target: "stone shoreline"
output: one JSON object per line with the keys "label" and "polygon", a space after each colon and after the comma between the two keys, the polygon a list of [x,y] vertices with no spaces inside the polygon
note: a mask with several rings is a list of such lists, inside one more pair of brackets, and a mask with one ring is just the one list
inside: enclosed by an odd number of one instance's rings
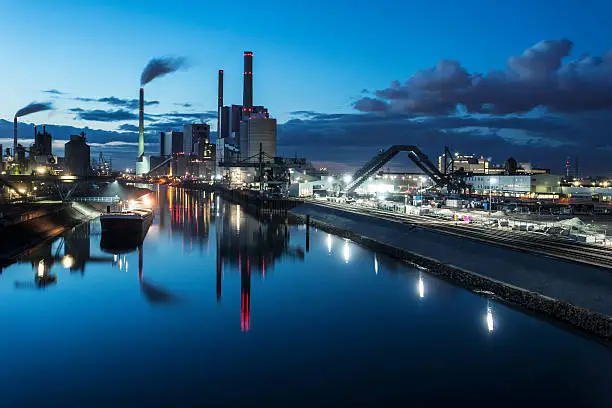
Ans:
{"label": "stone shoreline", "polygon": [[[596,312],[562,301],[481,275],[453,265],[441,262],[432,258],[420,255],[409,250],[391,245],[349,230],[310,217],[310,225],[322,230],[351,240],[370,249],[407,262],[413,265],[426,269],[428,273],[442,278],[455,284],[472,290],[487,291],[492,293],[504,301],[514,304],[529,311],[536,312],[550,318],[562,321],[590,334],[595,335],[608,341],[612,340],[612,317]],[[308,216],[291,212],[289,216],[298,222],[305,223]]]}

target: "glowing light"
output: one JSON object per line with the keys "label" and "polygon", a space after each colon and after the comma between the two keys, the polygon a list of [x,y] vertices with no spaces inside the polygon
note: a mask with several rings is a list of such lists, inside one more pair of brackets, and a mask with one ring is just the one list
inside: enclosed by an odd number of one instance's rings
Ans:
{"label": "glowing light", "polygon": [[488,331],[490,332],[494,331],[494,320],[492,310],[490,306],[487,306],[487,311],[486,320]]}
{"label": "glowing light", "polygon": [[343,181],[346,183],[350,183],[352,180],[352,176],[350,174],[346,174],[345,176],[344,174]]}
{"label": "glowing light", "polygon": [[378,262],[376,254],[374,256],[374,266],[375,274],[378,275]]}
{"label": "glowing light", "polygon": [[121,258],[119,258],[119,263],[118,261],[119,269],[122,270],[123,264],[123,262]]}
{"label": "glowing light", "polygon": [[26,193],[26,189],[22,188],[19,188],[18,191],[20,194],[24,194]]}
{"label": "glowing light", "polygon": [[332,246],[332,239],[331,234],[328,234],[327,236],[327,240],[328,254],[331,254]]}
{"label": "glowing light", "polygon": [[236,207],[236,228],[237,232],[240,232],[240,228],[241,214],[240,207],[238,204]]}
{"label": "glowing light", "polygon": [[117,254],[114,254],[113,257],[113,262],[116,263],[117,261]]}
{"label": "glowing light", "polygon": [[62,265],[65,269],[69,269],[73,267],[74,263],[74,258],[70,255],[65,255],[62,259]]}
{"label": "glowing light", "polygon": [[37,276],[40,278],[44,276],[45,268],[44,261],[42,260],[40,260],[38,264],[37,271]]}
{"label": "glowing light", "polygon": [[348,241],[345,241],[343,250],[343,254],[345,262],[346,263],[348,263],[350,259],[350,250],[349,246]]}
{"label": "glowing light", "polygon": [[42,166],[39,166],[36,168],[36,172],[41,175],[46,173],[46,168]]}
{"label": "glowing light", "polygon": [[144,205],[148,207],[150,207],[152,202],[150,198],[147,196],[145,196],[142,200]]}
{"label": "glowing light", "polygon": [[420,298],[424,298],[424,282],[421,273],[419,273],[418,285],[417,286],[418,293]]}

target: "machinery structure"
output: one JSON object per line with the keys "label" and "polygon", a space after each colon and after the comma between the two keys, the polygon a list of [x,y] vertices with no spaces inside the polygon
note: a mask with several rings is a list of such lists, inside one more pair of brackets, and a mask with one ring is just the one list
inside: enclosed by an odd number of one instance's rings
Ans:
{"label": "machinery structure", "polygon": [[346,186],[344,192],[347,194],[353,193],[358,187],[376,173],[382,167],[396,156],[399,152],[407,152],[409,157],[414,164],[418,167],[439,187],[446,187],[448,191],[459,191],[465,187],[462,184],[461,180],[455,178],[450,174],[443,174],[428,158],[418,147],[411,145],[393,145],[387,149],[381,151],[363,166],[354,173],[351,180]]}

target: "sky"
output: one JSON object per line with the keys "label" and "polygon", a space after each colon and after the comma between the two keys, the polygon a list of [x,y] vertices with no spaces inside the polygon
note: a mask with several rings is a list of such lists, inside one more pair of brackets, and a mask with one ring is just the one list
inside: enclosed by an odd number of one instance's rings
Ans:
{"label": "sky", "polygon": [[[607,158],[611,157],[612,57],[612,3],[602,0],[530,0],[492,2],[487,0],[443,1],[382,0],[377,2],[354,0],[291,2],[273,0],[264,2],[136,1],[0,0],[0,15],[2,62],[0,66],[0,118],[11,122],[15,112],[32,102],[53,102],[54,109],[22,117],[19,122],[51,125],[56,139],[65,139],[82,127],[99,150],[107,150],[121,166],[129,164],[136,155],[137,105],[141,72],[150,59],[165,56],[186,58],[186,67],[154,80],[145,86],[148,152],[155,154],[158,132],[195,120],[206,120],[216,129],[217,69],[225,71],[225,104],[242,103],[242,51],[254,51],[254,103],[266,106],[278,121],[278,153],[301,156],[335,167],[357,167],[386,145],[415,144],[431,157],[437,157],[445,145],[463,153],[482,155],[500,164],[509,156],[560,172],[567,157],[577,159],[586,174],[612,174]],[[0,122],[0,143],[7,143],[12,136],[10,125]]]}

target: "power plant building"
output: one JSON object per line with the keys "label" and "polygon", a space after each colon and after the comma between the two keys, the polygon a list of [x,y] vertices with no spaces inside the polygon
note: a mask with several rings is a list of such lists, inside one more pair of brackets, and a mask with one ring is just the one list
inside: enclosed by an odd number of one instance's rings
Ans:
{"label": "power plant building", "polygon": [[276,148],[277,126],[276,119],[252,117],[241,122],[240,141],[240,157],[242,161],[248,160],[250,162],[259,162],[260,144],[264,154],[264,161],[269,161],[276,156]]}
{"label": "power plant building", "polygon": [[196,124],[184,125],[183,140],[183,148],[182,152],[187,155],[193,153],[197,153],[196,149],[196,144],[209,143],[210,139],[210,125],[204,123]]}
{"label": "power plant building", "polygon": [[84,133],[80,135],[70,135],[70,141],[65,144],[65,158],[66,170],[70,175],[81,176],[88,176],[90,173],[90,146],[86,143],[86,139]]}
{"label": "power plant building", "polygon": [[52,155],[52,138],[51,134],[47,133],[46,126],[43,126],[43,133],[37,131],[37,127],[35,125],[34,130],[35,136],[34,149],[36,156],[48,156]]}
{"label": "power plant building", "polygon": [[183,152],[183,132],[171,131],[166,132],[160,132],[160,156],[164,157]]}

